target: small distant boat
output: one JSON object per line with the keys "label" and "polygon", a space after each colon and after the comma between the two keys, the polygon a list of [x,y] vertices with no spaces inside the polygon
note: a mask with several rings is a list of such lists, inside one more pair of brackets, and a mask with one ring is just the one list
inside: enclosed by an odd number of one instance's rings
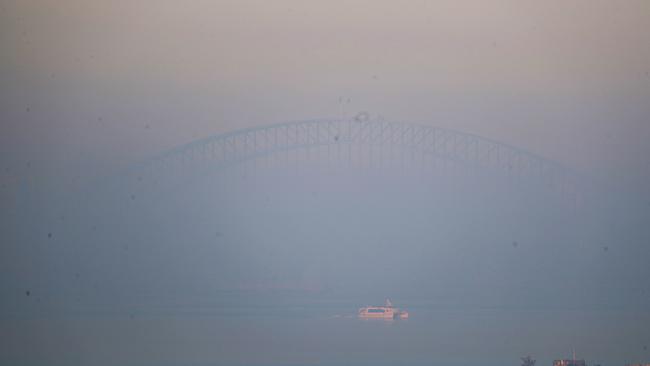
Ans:
{"label": "small distant boat", "polygon": [[408,312],[394,307],[388,298],[384,306],[370,306],[364,307],[359,309],[358,314],[359,318],[368,318],[391,319],[407,319],[409,315]]}

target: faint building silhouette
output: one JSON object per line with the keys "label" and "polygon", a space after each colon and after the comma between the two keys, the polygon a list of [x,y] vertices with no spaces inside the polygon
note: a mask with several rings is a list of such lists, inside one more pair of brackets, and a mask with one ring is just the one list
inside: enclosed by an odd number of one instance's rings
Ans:
{"label": "faint building silhouette", "polygon": [[553,366],[586,366],[586,364],[585,360],[580,360],[572,359],[566,360],[568,359],[563,359],[561,360],[554,360],[553,362]]}
{"label": "faint building silhouette", "polygon": [[535,366],[536,360],[532,359],[531,356],[526,356],[521,358],[522,362],[522,366]]}

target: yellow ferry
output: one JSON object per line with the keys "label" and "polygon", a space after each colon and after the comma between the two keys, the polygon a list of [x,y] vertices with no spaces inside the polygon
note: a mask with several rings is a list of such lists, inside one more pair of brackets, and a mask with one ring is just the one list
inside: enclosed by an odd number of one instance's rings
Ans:
{"label": "yellow ferry", "polygon": [[406,319],[409,315],[407,311],[404,311],[394,307],[388,298],[384,306],[370,306],[364,307],[359,309],[358,314],[359,318],[369,318],[392,319]]}

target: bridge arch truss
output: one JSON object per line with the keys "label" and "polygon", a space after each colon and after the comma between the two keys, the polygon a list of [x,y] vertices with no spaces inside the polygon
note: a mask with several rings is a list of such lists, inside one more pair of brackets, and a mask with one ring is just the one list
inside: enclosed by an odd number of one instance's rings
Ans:
{"label": "bridge arch truss", "polygon": [[575,194],[574,178],[567,168],[555,162],[519,148],[490,139],[467,133],[426,125],[375,120],[354,120],[323,119],[283,123],[239,130],[198,140],[167,151],[136,166],[127,174],[130,180],[141,182],[145,180],[159,181],[169,172],[189,171],[198,167],[216,168],[286,151],[322,147],[338,149],[359,146],[404,150],[419,154],[431,156],[472,169],[487,169],[500,172],[510,177],[531,179],[564,194]]}

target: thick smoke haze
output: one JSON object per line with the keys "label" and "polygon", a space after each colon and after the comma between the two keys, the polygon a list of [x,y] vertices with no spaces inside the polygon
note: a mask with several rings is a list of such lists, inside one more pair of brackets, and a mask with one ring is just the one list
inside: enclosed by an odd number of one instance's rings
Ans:
{"label": "thick smoke haze", "polygon": [[[106,365],[463,364],[515,364],[528,353],[544,365],[568,356],[574,346],[590,365],[617,366],[650,361],[650,267],[650,2],[638,1],[523,2],[519,1],[326,1],[0,1],[0,344],[0,364]],[[554,183],[550,173],[519,176],[513,166],[472,165],[410,146],[353,141],[351,136],[329,135],[327,142],[272,150],[220,162],[156,165],[156,158],[174,156],[185,162],[177,147],[233,131],[324,117],[358,126],[381,126],[388,121],[460,131],[530,154],[545,164],[562,167],[567,186]],[[388,296],[411,313],[409,321],[378,323],[356,321],[358,307],[381,303]]]}

